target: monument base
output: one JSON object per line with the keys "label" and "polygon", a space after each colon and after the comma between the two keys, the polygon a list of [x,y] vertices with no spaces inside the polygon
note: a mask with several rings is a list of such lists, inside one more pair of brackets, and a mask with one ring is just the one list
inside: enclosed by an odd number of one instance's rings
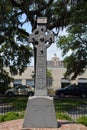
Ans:
{"label": "monument base", "polygon": [[23,128],[23,129],[26,128],[24,129],[31,128],[57,128],[57,123],[56,119],[54,106],[53,99],[52,97],[46,96],[32,96],[34,97],[30,97],[28,100],[27,106],[24,119]]}

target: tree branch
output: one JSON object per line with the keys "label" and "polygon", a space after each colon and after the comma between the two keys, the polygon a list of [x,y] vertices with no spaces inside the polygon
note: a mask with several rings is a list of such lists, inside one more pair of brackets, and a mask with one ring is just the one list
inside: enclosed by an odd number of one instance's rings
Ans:
{"label": "tree branch", "polygon": [[49,7],[53,2],[55,0],[49,0],[49,2],[42,7],[41,6],[40,11],[45,9],[48,8],[49,8]]}
{"label": "tree branch", "polygon": [[21,7],[22,4],[23,6],[24,1],[18,2],[17,2],[14,0],[10,0],[10,2],[11,2],[13,6],[17,7]]}
{"label": "tree branch", "polygon": [[4,36],[0,36],[0,43],[1,45],[4,41]]}
{"label": "tree branch", "polygon": [[82,39],[78,33],[79,40],[80,39],[82,42],[83,43],[86,45],[87,45],[87,41]]}
{"label": "tree branch", "polygon": [[29,37],[29,33],[23,30],[24,29],[17,28],[19,32],[20,32]]}

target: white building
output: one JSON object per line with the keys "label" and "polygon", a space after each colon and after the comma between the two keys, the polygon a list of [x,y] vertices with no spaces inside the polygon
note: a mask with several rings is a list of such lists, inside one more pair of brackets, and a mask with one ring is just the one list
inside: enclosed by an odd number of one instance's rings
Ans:
{"label": "white building", "polygon": [[[71,81],[70,79],[65,79],[64,76],[63,76],[66,70],[66,68],[64,68],[63,63],[63,62],[59,60],[59,59],[55,54],[50,61],[47,61],[47,69],[50,70],[51,74],[52,72],[52,79],[49,79],[48,83],[47,81],[47,86],[52,87],[54,90],[60,88],[60,87],[64,87],[71,83],[82,84],[83,84],[87,85],[87,69],[82,75],[77,77],[75,81]],[[12,75],[11,74],[8,67],[5,67],[6,71],[8,71],[10,76],[13,78],[14,78],[14,80],[12,84],[11,82],[11,86],[19,85],[20,84],[25,85],[29,85],[34,86],[34,79],[32,77],[33,72],[32,74],[33,70],[34,72],[34,68],[33,66],[29,66],[29,68],[28,66],[24,73],[23,72],[21,76],[17,75],[16,76]]]}

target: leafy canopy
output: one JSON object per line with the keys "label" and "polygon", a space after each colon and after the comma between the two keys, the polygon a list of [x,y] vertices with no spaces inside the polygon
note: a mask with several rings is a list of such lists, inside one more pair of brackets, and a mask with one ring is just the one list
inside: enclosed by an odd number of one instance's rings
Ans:
{"label": "leafy canopy", "polygon": [[[33,55],[33,51],[28,42],[29,34],[29,30],[31,25],[32,30],[33,30],[37,27],[37,23],[36,20],[38,16],[45,16],[48,18],[48,22],[47,27],[52,30],[52,29],[56,28],[56,32],[55,30],[56,35],[58,34],[59,30],[59,28],[67,25],[69,21],[69,18],[70,12],[67,11],[67,5],[69,0],[57,0],[59,1],[53,0],[0,0],[0,62],[0,69],[2,73],[3,74],[4,74],[3,65],[4,63],[4,66],[9,66],[12,74],[20,74],[24,71],[27,66],[31,61],[32,60],[30,60]],[[24,26],[27,25],[27,29],[24,29]]]}
{"label": "leafy canopy", "polygon": [[[78,3],[76,7],[72,8],[71,9],[72,12],[70,20],[70,24],[67,28],[67,35],[65,36],[60,36],[58,39],[58,44],[57,44],[63,51],[63,56],[65,56],[64,60],[65,66],[67,69],[66,74],[65,72],[65,77],[70,76],[71,74],[71,78],[74,79],[79,75],[81,75],[84,71],[85,73],[85,71],[87,67],[87,1],[81,1],[83,2]],[[67,54],[70,50],[71,52],[67,57]]]}
{"label": "leafy canopy", "polygon": [[[77,27],[81,28],[79,20],[80,22],[84,24],[82,21],[83,20],[82,17],[84,12],[84,17],[83,17],[86,24],[86,17],[87,15],[85,15],[86,12],[87,11],[82,8],[86,6],[86,1],[84,0],[74,0],[76,1],[70,0],[0,0],[0,62],[0,69],[2,72],[3,74],[3,65],[2,63],[4,59],[4,64],[5,66],[9,66],[10,68],[11,73],[16,74],[21,74],[25,69],[30,62],[32,60],[30,60],[33,54],[33,51],[28,42],[29,34],[29,32],[30,26],[28,26],[29,25],[31,25],[33,31],[37,26],[37,22],[36,20],[38,16],[46,16],[48,20],[47,27],[49,29],[54,30],[55,28],[55,35],[59,36],[58,35],[60,29],[65,27],[69,25],[73,25],[73,28],[76,24],[78,25]],[[72,4],[72,7],[70,11],[68,7]],[[75,31],[74,30],[70,29],[73,33],[74,35]],[[27,29],[24,29],[24,26],[27,25],[27,27]],[[36,52],[34,49],[34,54],[36,54]],[[78,16],[78,20],[77,18]]]}

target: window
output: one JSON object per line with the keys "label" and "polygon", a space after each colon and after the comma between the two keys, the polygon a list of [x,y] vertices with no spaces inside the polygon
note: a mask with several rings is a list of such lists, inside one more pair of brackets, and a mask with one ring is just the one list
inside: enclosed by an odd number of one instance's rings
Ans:
{"label": "window", "polygon": [[71,83],[70,79],[66,78],[62,78],[61,81],[61,87],[63,88],[67,86]]}
{"label": "window", "polygon": [[80,85],[87,86],[87,78],[78,78],[78,85]]}
{"label": "window", "polygon": [[53,81],[52,77],[48,77],[47,80],[47,87],[51,87],[53,83]]}
{"label": "window", "polygon": [[34,87],[34,80],[32,79],[28,79],[27,81],[26,79],[26,84],[27,86],[31,86]]}
{"label": "window", "polygon": [[18,79],[13,81],[14,87],[20,85],[22,85],[22,80]]}

